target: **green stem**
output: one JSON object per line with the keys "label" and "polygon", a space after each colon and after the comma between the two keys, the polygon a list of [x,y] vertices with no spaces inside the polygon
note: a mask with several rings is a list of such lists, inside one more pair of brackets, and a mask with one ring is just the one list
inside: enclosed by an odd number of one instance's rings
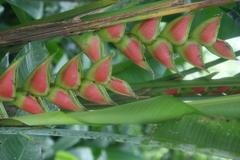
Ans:
{"label": "green stem", "polygon": [[202,87],[216,87],[223,86],[238,87],[240,86],[240,82],[238,78],[228,78],[230,79],[226,79],[208,80],[193,80],[189,81],[185,80],[181,81],[180,80],[170,81],[158,81],[139,83],[135,84],[131,84],[132,87],[136,89],[143,88],[189,88],[201,86]]}

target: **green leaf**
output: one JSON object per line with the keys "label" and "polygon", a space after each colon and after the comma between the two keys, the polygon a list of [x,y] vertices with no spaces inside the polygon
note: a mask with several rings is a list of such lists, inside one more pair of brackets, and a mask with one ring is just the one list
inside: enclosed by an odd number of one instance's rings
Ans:
{"label": "green leaf", "polygon": [[41,155],[40,137],[33,137],[18,135],[1,135],[0,138],[1,143],[0,146],[0,150],[1,160],[14,160],[12,159],[19,160],[27,160],[40,159]]}
{"label": "green leaf", "polygon": [[224,96],[216,98],[210,98],[199,100],[195,100],[191,102],[187,103],[189,104],[202,113],[206,115],[213,116],[217,116],[229,118],[235,118],[239,119],[240,117],[240,95],[234,95],[230,96]]}
{"label": "green leaf", "polygon": [[13,5],[25,11],[26,12],[35,19],[38,19],[42,17],[43,15],[44,4],[43,1],[37,1],[21,0],[5,0],[12,5]]}
{"label": "green leaf", "polygon": [[60,43],[62,39],[52,39],[46,42],[46,48],[47,48],[50,55],[54,54],[54,56],[52,62],[57,65],[60,61],[61,59],[64,55],[64,50],[61,46],[60,48]]}
{"label": "green leaf", "polygon": [[18,125],[21,123],[32,126],[43,125],[49,125],[72,124],[82,124],[84,123],[94,125],[115,124],[138,123],[144,123],[157,122],[180,118],[184,115],[189,114],[204,114],[210,116],[215,116],[229,118],[239,118],[240,112],[239,106],[240,100],[240,94],[235,96],[228,96],[208,99],[196,100],[190,102],[184,103],[180,100],[176,98],[169,96],[159,96],[157,97],[117,106],[109,108],[90,111],[84,112],[70,112],[66,113],[62,112],[52,112],[36,115],[32,115],[16,117],[5,119],[0,121],[0,124],[11,125]]}
{"label": "green leaf", "polygon": [[222,157],[235,158],[240,156],[239,152],[240,144],[240,122],[233,120],[228,121],[220,119],[210,119],[206,117],[200,116],[186,116],[181,119],[163,122],[154,127],[153,136],[152,134],[153,140],[157,140],[160,144],[165,142],[169,144],[168,148],[173,148],[191,152],[198,151],[206,153],[212,155],[217,155]]}
{"label": "green leaf", "polygon": [[[80,137],[84,139],[105,140],[124,143],[128,143],[140,145],[145,145],[157,147],[165,147],[180,150],[194,152],[198,152],[225,157],[231,158],[235,158],[239,157],[240,139],[240,122],[237,120],[228,120],[220,118],[211,118],[203,116],[195,115],[188,115],[179,119],[175,119],[153,124],[149,126],[148,131],[148,135],[135,136],[105,132],[82,131],[69,129],[37,128],[3,127],[0,129],[0,133],[13,134],[15,135],[20,133],[28,135],[61,136],[76,137]],[[0,141],[5,141],[1,140],[2,136],[0,139]],[[124,153],[128,155],[125,151]],[[112,154],[115,156],[115,153]]]}
{"label": "green leaf", "polygon": [[7,119],[0,121],[0,124],[9,124],[7,125],[15,124],[19,124],[19,122],[32,126],[37,125],[46,125],[55,124],[53,125],[62,124],[80,124],[84,123],[97,125],[108,124],[138,123],[157,122],[172,119],[179,118],[186,114],[196,113],[196,110],[184,103],[180,100],[176,98],[169,96],[160,96],[153,98],[149,99],[121,105],[109,108],[91,111],[83,112],[71,112],[67,113],[61,112],[52,112],[36,115],[32,115],[10,118],[12,119]]}
{"label": "green leaf", "polygon": [[32,20],[31,16],[28,14],[23,10],[13,5],[11,6],[16,15],[21,23],[26,23]]}
{"label": "green leaf", "polygon": [[157,122],[174,118],[179,118],[185,114],[189,114],[195,112],[195,110],[180,100],[176,98],[169,96],[160,96],[156,97],[131,103],[125,104],[110,108],[92,111],[79,113],[78,112],[68,113],[71,117],[83,122],[91,124],[109,124],[130,123],[140,123]]}

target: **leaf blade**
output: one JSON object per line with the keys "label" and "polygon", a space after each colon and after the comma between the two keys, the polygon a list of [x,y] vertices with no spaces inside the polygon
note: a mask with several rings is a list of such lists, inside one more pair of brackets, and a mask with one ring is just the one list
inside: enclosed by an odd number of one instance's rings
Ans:
{"label": "leaf blade", "polygon": [[140,123],[157,122],[172,119],[179,118],[186,114],[196,113],[197,111],[193,108],[187,104],[176,98],[169,96],[164,95],[149,99],[135,102],[121,105],[114,107],[92,111],[82,112],[71,112],[67,113],[61,112],[50,112],[42,114],[36,115],[31,115],[16,117],[11,118],[0,121],[0,125],[5,124],[13,125],[14,123],[19,124],[19,122],[32,126],[47,125],[73,124],[80,124],[85,123],[93,125],[113,124],[136,123]]}

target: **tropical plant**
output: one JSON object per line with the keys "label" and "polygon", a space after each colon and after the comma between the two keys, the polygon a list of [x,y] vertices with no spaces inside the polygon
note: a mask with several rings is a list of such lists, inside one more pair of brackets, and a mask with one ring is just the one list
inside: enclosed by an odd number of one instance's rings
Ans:
{"label": "tropical plant", "polygon": [[[209,0],[186,2],[179,0],[160,1],[155,0],[151,1],[139,0],[135,1],[125,0],[120,1],[110,0],[105,0],[89,2],[73,0],[56,1],[2,0],[0,4],[0,47],[0,126],[0,159],[20,159],[24,160],[37,159],[84,159],[80,153],[83,146],[90,148],[94,159],[102,158],[109,159],[168,159],[193,157],[197,159],[203,159],[213,155],[228,158],[238,158],[240,145],[239,117],[240,113],[239,104],[240,82],[237,67],[240,48],[236,45],[239,40],[239,0]],[[97,139],[94,143],[88,139]],[[227,70],[230,74],[224,77]],[[63,137],[57,140],[54,136]],[[154,155],[149,155],[151,149]],[[120,148],[126,145],[126,149]]]}

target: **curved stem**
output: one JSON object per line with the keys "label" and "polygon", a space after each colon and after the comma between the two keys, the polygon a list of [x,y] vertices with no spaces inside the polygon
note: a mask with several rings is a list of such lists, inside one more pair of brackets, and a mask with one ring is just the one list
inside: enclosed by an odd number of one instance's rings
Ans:
{"label": "curved stem", "polygon": [[[198,2],[188,4],[176,3],[171,3],[176,1],[175,0],[171,1],[168,1],[156,4],[157,3],[152,3],[152,5],[144,5],[139,9],[137,5],[135,9],[129,10],[124,9],[116,12],[122,14],[116,15],[112,12],[105,13],[101,14],[94,14],[84,17],[80,19],[75,19],[71,21],[67,21],[50,23],[46,23],[35,25],[31,25],[23,27],[10,29],[10,30],[0,32],[0,46],[6,46],[20,44],[36,40],[49,38],[59,36],[64,36],[73,35],[89,31],[97,30],[104,27],[110,26],[114,24],[124,23],[134,21],[147,19],[155,17],[164,16],[178,13],[187,12],[198,9],[213,6],[217,6],[240,1],[240,0],[205,0]],[[163,8],[162,6],[163,4],[168,7]]]}
{"label": "curved stem", "polygon": [[240,83],[239,79],[235,78],[228,78],[230,79],[226,79],[208,80],[203,80],[179,81],[178,80],[172,81],[158,81],[141,83],[133,84],[132,85],[133,88],[189,88],[201,86],[202,87],[211,87],[228,86],[240,87]]}

